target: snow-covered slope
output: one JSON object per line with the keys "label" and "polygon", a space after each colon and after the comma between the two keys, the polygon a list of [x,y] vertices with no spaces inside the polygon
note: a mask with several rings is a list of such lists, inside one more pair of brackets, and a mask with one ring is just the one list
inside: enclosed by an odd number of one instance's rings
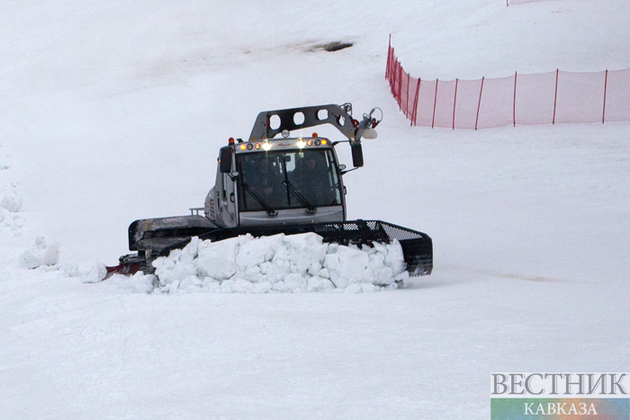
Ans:
{"label": "snow-covered slope", "polygon": [[[629,357],[628,294],[630,211],[630,155],[627,123],[503,128],[473,132],[412,128],[398,111],[384,77],[389,33],[404,67],[415,76],[441,79],[490,77],[555,70],[584,71],[630,68],[629,3],[623,0],[577,0],[547,1],[506,7],[503,1],[295,2],[119,1],[52,1],[0,3],[0,174],[0,350],[0,418],[488,418],[490,371],[624,371]],[[382,219],[429,233],[435,244],[434,275],[414,280],[408,289],[364,294],[143,294],[123,280],[87,285],[79,279],[100,261],[111,264],[126,250],[126,228],[133,219],[183,214],[199,205],[213,182],[217,150],[230,136],[245,137],[260,110],[351,101],[359,114],[379,105],[385,113],[378,139],[364,144],[366,168],[346,175],[350,218]],[[58,265],[27,271],[19,260],[43,236],[49,247],[61,246]],[[354,42],[352,47],[329,54],[316,46],[333,41]]]}

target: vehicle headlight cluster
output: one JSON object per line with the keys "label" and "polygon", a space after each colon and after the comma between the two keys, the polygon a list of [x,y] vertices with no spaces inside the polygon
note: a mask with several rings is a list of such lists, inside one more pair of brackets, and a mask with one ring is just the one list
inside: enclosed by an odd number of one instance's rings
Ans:
{"label": "vehicle headlight cluster", "polygon": [[[239,145],[240,150],[246,150],[250,151],[255,149],[256,150],[262,149],[268,151],[273,147],[271,142],[265,140],[261,142],[253,142],[243,143]],[[312,138],[305,140],[300,138],[295,145],[301,149],[307,147],[326,145],[328,142],[326,139]]]}

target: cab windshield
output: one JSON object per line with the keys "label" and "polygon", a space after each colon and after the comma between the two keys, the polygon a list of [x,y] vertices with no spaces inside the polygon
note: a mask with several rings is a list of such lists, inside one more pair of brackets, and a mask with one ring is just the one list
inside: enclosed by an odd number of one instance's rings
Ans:
{"label": "cab windshield", "polygon": [[291,150],[279,152],[266,152],[238,154],[236,158],[236,170],[241,174],[238,178],[238,190],[239,204],[241,211],[256,211],[273,209],[310,208],[325,206],[341,205],[341,191],[332,151],[328,149],[316,149],[312,150]]}

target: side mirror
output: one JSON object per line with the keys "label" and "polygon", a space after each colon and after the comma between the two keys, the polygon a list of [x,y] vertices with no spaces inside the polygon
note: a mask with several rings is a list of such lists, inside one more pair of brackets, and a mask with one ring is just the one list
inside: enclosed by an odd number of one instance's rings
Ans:
{"label": "side mirror", "polygon": [[229,173],[229,178],[233,180],[237,178],[240,174],[238,171],[233,171]]}
{"label": "side mirror", "polygon": [[364,162],[362,150],[362,146],[360,143],[356,143],[358,144],[351,145],[351,150],[352,154],[353,166],[356,168],[364,166]]}
{"label": "side mirror", "polygon": [[345,164],[341,164],[339,165],[338,166],[339,170],[342,171],[346,170],[347,166]]}
{"label": "side mirror", "polygon": [[224,147],[220,149],[220,155],[219,159],[220,163],[220,173],[230,173],[232,165],[232,149],[229,147]]}

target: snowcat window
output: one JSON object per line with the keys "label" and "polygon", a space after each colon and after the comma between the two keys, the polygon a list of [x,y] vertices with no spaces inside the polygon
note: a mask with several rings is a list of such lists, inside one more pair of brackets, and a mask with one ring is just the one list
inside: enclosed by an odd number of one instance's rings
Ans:
{"label": "snowcat window", "polygon": [[264,211],[264,206],[247,191],[252,189],[270,207],[275,210],[305,207],[304,201],[299,198],[299,194],[311,205],[315,207],[341,205],[341,190],[335,163],[332,152],[326,149],[317,149],[313,150],[292,150],[280,152],[255,153],[241,154],[237,155],[237,170],[240,174],[238,185],[239,206],[241,211]]}

